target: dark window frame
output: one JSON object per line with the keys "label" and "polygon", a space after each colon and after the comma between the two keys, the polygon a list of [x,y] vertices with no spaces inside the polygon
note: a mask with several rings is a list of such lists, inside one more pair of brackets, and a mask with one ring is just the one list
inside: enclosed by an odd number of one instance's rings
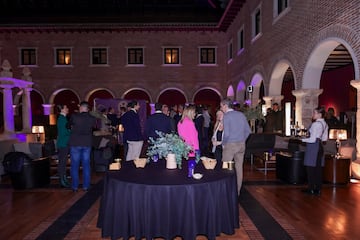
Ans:
{"label": "dark window frame", "polygon": [[23,66],[30,65],[37,65],[37,52],[35,48],[22,48],[21,51],[21,65],[25,65]]}
{"label": "dark window frame", "polygon": [[254,21],[255,19],[254,23],[255,25],[254,32],[255,30],[254,35],[256,36],[261,33],[261,9],[259,9],[261,8],[257,9],[254,16]]}
{"label": "dark window frame", "polygon": [[[164,64],[171,65],[176,64],[180,64],[180,48],[164,48]],[[168,54],[170,54],[170,61],[168,61]]]}
{"label": "dark window frame", "polygon": [[[63,65],[67,66],[68,65],[72,65],[72,52],[71,48],[57,48],[56,51],[56,65]],[[66,62],[67,52],[69,56],[69,61],[67,64]]]}
{"label": "dark window frame", "polygon": [[280,15],[287,7],[288,9],[289,3],[289,1],[287,0],[277,0],[277,14]]}
{"label": "dark window frame", "polygon": [[92,65],[107,65],[108,63],[108,49],[106,48],[98,47],[96,48],[92,48]]}
{"label": "dark window frame", "polygon": [[133,47],[135,48],[128,48],[127,53],[128,58],[127,59],[127,63],[130,65],[143,65],[144,63],[144,50],[143,48],[139,48]]}
{"label": "dark window frame", "polygon": [[200,50],[200,64],[216,64],[216,49],[213,47],[201,47]]}

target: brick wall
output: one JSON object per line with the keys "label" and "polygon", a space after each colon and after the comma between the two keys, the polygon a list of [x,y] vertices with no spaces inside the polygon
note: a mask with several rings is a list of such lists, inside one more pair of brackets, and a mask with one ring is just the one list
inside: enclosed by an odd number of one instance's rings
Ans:
{"label": "brick wall", "polygon": [[[18,66],[19,62],[18,47],[38,47],[38,67],[31,68],[34,86],[48,101],[52,93],[58,89],[67,88],[74,90],[82,99],[94,89],[101,88],[109,89],[117,97],[122,97],[127,90],[134,88],[146,89],[151,95],[151,99],[156,100],[162,90],[171,87],[178,88],[186,94],[186,98],[191,100],[198,89],[206,87],[215,89],[225,97],[229,84],[235,89],[241,79],[248,85],[255,74],[260,74],[263,78],[265,89],[265,95],[275,95],[281,92],[270,92],[270,84],[278,84],[271,81],[271,77],[279,61],[286,61],[290,66],[294,76],[296,89],[302,89],[304,69],[312,52],[325,40],[333,38],[340,43],[345,44],[356,59],[360,59],[359,16],[360,5],[358,0],[336,0],[332,1],[320,0],[290,0],[290,10],[281,17],[274,20],[273,13],[273,0],[253,0],[246,2],[226,33],[201,31],[169,31],[157,32],[153,31],[137,32],[41,32],[35,31],[31,33],[18,32],[0,33],[0,60],[8,59],[12,65],[15,78],[20,78],[21,70]],[[126,46],[145,46],[145,67],[126,67]],[[162,46],[181,46],[181,67],[162,67]],[[90,47],[96,46],[109,47],[109,67],[89,67],[90,57]],[[208,67],[198,66],[198,46],[217,46],[217,66]],[[54,67],[54,47],[73,47],[73,67]],[[261,4],[262,14],[262,36],[252,43],[251,34],[251,13]],[[237,32],[243,24],[245,31],[245,49],[241,54],[237,55]],[[227,44],[231,38],[233,42],[233,61],[227,64]],[[359,62],[355,62],[356,79],[358,77]]]}

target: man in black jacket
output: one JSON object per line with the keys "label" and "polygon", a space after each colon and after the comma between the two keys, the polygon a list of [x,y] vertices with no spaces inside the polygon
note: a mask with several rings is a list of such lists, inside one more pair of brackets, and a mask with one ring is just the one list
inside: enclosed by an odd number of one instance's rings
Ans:
{"label": "man in black jacket", "polygon": [[90,186],[91,173],[90,170],[90,157],[92,144],[93,130],[96,124],[96,118],[89,114],[89,103],[85,101],[80,103],[79,109],[79,113],[73,114],[70,119],[69,124],[71,128],[71,133],[69,141],[71,162],[71,167],[70,171],[72,179],[71,187],[74,192],[76,192],[78,188],[79,182],[79,168],[81,162],[83,173],[83,186],[84,192],[88,190]]}

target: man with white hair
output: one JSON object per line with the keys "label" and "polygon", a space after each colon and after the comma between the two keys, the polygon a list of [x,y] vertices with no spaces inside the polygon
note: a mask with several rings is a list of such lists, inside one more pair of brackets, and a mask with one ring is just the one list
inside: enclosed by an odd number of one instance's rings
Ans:
{"label": "man with white hair", "polygon": [[234,160],[235,162],[235,169],[236,169],[238,193],[239,195],[242,186],[243,174],[243,164],[245,149],[245,142],[251,132],[249,125],[245,116],[242,112],[238,111],[234,111],[232,101],[229,99],[225,99],[220,102],[220,109],[224,112],[223,123],[224,130],[223,131],[223,149],[222,162],[228,162]]}

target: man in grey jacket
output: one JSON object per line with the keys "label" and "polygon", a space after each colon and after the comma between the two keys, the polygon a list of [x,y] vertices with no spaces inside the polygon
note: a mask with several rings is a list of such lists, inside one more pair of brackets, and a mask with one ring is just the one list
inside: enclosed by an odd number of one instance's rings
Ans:
{"label": "man in grey jacket", "polygon": [[237,176],[237,180],[238,194],[240,194],[242,184],[243,176],[243,165],[245,149],[245,142],[251,131],[248,123],[246,118],[244,114],[238,111],[234,111],[231,99],[225,99],[220,102],[220,109],[224,112],[223,123],[224,127],[223,144],[223,151],[222,162],[228,162],[234,159],[235,163],[235,167]]}

